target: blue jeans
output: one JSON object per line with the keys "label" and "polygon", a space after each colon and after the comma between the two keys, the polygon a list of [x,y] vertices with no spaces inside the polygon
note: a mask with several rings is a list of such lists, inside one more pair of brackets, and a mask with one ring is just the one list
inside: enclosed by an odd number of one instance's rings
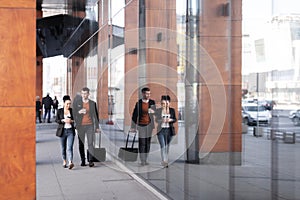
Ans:
{"label": "blue jeans", "polygon": [[157,135],[161,149],[161,157],[163,162],[168,162],[169,146],[169,145],[171,141],[172,137],[170,133],[171,133],[171,130],[168,128],[162,128]]}
{"label": "blue jeans", "polygon": [[62,155],[63,160],[67,160],[67,156],[68,157],[68,161],[71,162],[73,161],[73,151],[74,137],[74,133],[72,129],[71,128],[69,129],[64,129],[62,136],[60,138],[61,143]]}

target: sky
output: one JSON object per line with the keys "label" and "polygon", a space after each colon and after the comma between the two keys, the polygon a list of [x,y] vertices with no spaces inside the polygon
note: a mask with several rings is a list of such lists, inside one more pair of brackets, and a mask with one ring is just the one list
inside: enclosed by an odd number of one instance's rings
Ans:
{"label": "sky", "polygon": [[255,32],[259,31],[263,27],[265,23],[271,19],[273,15],[274,16],[282,14],[300,14],[300,0],[242,0],[242,10],[243,28],[244,34]]}
{"label": "sky", "polygon": [[[261,71],[270,71],[270,68],[280,70],[289,68],[293,67],[291,63],[291,58],[289,53],[290,48],[289,43],[290,39],[288,33],[284,35],[279,35],[279,33],[272,31],[270,26],[270,22],[273,16],[284,15],[289,15],[296,14],[300,15],[300,0],[242,0],[242,22],[243,40],[248,42],[251,46],[251,51],[254,52],[254,40],[256,40],[264,38],[264,48],[264,52],[269,55],[264,62],[257,63],[255,58],[255,54],[250,55],[243,55],[243,64],[242,73],[245,74]],[[279,56],[276,49],[285,49]],[[274,46],[271,49],[269,43],[273,40],[277,42],[273,43]],[[244,50],[248,50],[246,46],[243,46]],[[281,37],[281,40],[277,40],[278,37]],[[282,31],[281,34],[284,34]]]}

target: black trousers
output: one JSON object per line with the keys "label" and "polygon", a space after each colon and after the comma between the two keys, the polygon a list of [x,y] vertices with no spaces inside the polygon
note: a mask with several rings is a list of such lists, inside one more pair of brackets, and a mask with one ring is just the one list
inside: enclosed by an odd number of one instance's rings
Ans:
{"label": "black trousers", "polygon": [[42,111],[38,110],[36,112],[36,119],[37,117],[40,123],[42,122],[41,117],[41,112]]}
{"label": "black trousers", "polygon": [[[85,163],[85,158],[86,160],[85,153],[85,146],[84,148],[85,142],[85,136],[87,137],[88,149],[89,153],[91,153],[91,155],[94,155],[94,144],[93,146],[94,138],[94,126],[92,125],[85,125],[77,127],[78,134],[79,148],[79,152],[82,164],[83,163]],[[88,160],[89,162],[91,161],[89,160]]]}
{"label": "black trousers", "polygon": [[44,117],[43,118],[45,122],[47,116],[48,116],[47,121],[48,122],[50,122],[51,114],[51,108],[47,109],[49,108],[45,108],[44,111]]}
{"label": "black trousers", "polygon": [[141,162],[146,162],[148,157],[148,155],[150,151],[151,139],[152,135],[152,131],[153,129],[149,126],[138,126],[139,136],[138,140],[139,142],[139,153]]}

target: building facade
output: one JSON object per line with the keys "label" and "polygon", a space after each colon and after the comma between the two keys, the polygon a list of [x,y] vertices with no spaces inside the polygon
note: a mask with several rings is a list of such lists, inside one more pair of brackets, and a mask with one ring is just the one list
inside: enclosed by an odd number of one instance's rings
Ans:
{"label": "building facade", "polygon": [[248,90],[248,96],[257,98],[258,97],[262,99],[273,99],[279,104],[285,105],[290,104],[299,105],[300,101],[299,92],[299,71],[300,67],[299,62],[299,38],[300,22],[298,14],[287,15],[283,14],[272,17],[264,23],[266,24],[264,34],[256,35],[249,35],[244,41],[244,59],[245,67],[249,71],[243,74],[243,88]]}
{"label": "building facade", "polygon": [[[186,162],[198,164],[213,164],[240,165],[242,153],[240,105],[241,93],[241,1],[235,0],[227,1],[223,0],[213,1],[206,0],[194,1],[127,0],[123,2],[105,0],[82,2],[84,1],[72,1],[55,6],[63,11],[54,15],[48,13],[46,1],[13,1],[3,0],[0,7],[1,23],[0,38],[10,38],[1,40],[3,45],[2,52],[2,74],[9,74],[1,80],[2,90],[6,97],[1,103],[1,148],[1,157],[5,156],[5,151],[11,151],[13,161],[1,159],[2,172],[1,179],[4,187],[0,194],[11,199],[26,195],[30,200],[35,198],[35,172],[33,167],[20,167],[25,161],[28,166],[35,166],[35,108],[34,100],[36,95],[43,96],[43,58],[60,55],[67,58],[67,75],[64,86],[67,93],[73,96],[85,86],[91,88],[91,98],[97,101],[102,122],[120,123],[123,130],[127,130],[131,122],[131,114],[135,103],[140,97],[140,89],[145,86],[151,87],[152,98],[158,103],[162,94],[171,95],[172,105],[184,118],[184,140],[179,141],[184,147],[183,157]],[[7,130],[13,133],[18,132],[18,144],[13,136],[7,135]],[[12,44],[16,44],[13,50],[5,51]],[[15,119],[16,124],[10,122],[11,117]],[[14,28],[6,30],[12,23]]]}

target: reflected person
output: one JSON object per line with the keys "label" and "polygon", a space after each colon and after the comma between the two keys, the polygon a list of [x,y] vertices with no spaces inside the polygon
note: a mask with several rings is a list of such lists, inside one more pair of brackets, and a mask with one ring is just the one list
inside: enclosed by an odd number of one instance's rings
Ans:
{"label": "reflected person", "polygon": [[177,121],[175,111],[175,109],[170,107],[170,103],[171,99],[169,95],[163,95],[161,98],[161,108],[158,108],[155,113],[155,117],[157,124],[158,122],[157,132],[158,130],[157,137],[160,145],[161,151],[161,159],[162,159],[161,163],[163,167],[168,167],[169,151],[170,142],[171,142],[173,136],[176,135],[175,129],[173,124]]}
{"label": "reflected person", "polygon": [[156,109],[155,102],[154,100],[150,99],[150,93],[151,95],[150,88],[146,87],[141,90],[142,94],[142,98],[138,100],[138,101],[135,105],[132,116],[131,131],[135,131],[138,130],[138,134],[139,138],[138,137],[139,147],[139,152],[141,164],[143,166],[148,164],[147,160],[150,149],[151,140],[152,134],[152,132],[154,128],[154,122],[153,113],[154,115]]}

